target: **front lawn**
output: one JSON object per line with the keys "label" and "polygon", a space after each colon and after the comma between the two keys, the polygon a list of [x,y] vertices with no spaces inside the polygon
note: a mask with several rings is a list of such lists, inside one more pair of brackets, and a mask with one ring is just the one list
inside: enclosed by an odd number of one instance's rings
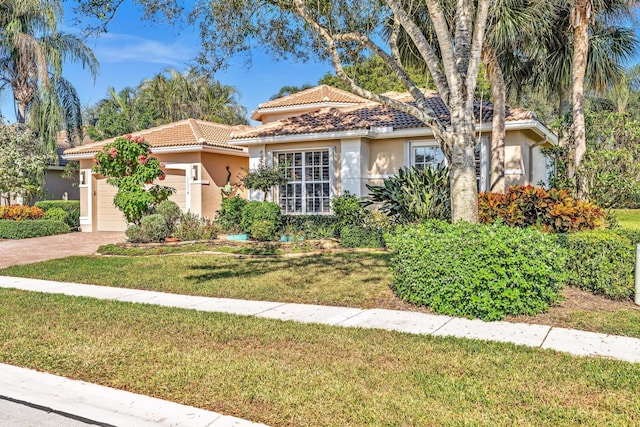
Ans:
{"label": "front lawn", "polygon": [[386,253],[343,253],[339,254],[295,258],[249,259],[201,254],[143,257],[72,257],[27,265],[11,267],[0,271],[4,275],[28,277],[158,291],[181,294],[244,299],[361,307],[388,307],[409,306],[396,299],[389,287],[391,280]]}
{"label": "front lawn", "polygon": [[[0,271],[1,275],[8,275],[150,290],[191,295],[358,307],[424,311],[428,309],[409,304],[397,298],[390,289],[391,277],[388,266],[388,254],[359,252],[291,258],[265,259],[240,259],[232,257],[199,254],[166,256],[132,257],[73,257],[45,262],[11,267]],[[532,317],[510,317],[508,321],[536,323],[640,338],[640,308],[631,301],[614,301],[574,288],[566,288],[564,294],[566,299],[547,313]]]}
{"label": "front lawn", "polygon": [[618,222],[622,227],[634,229],[640,229],[640,209],[618,209],[613,211],[614,212]]}
{"label": "front lawn", "polygon": [[491,342],[414,335],[385,331],[332,327],[107,301],[0,289],[0,362],[31,368],[165,399],[262,422],[274,426],[419,426],[506,425],[569,426],[640,425],[640,364],[590,358],[580,358],[545,350]]}

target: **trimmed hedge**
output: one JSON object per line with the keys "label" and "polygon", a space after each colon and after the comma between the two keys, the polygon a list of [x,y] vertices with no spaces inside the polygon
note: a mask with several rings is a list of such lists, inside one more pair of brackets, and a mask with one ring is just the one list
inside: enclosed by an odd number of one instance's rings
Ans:
{"label": "trimmed hedge", "polygon": [[533,315],[546,311],[550,305],[558,302],[565,277],[566,250],[558,244],[556,235],[545,234],[531,228],[513,228],[501,225],[487,225],[463,223],[450,224],[440,221],[431,221],[417,226],[400,226],[393,235],[387,235],[387,244],[392,250],[391,270],[393,274],[393,287],[396,294],[402,299],[415,304],[427,306],[439,313],[488,320],[499,320],[508,315]]}
{"label": "trimmed hedge", "polygon": [[282,215],[282,223],[284,230],[294,234],[303,234],[308,239],[328,238],[339,237],[341,230],[339,226],[339,220],[337,216],[333,215]]}
{"label": "trimmed hedge", "polygon": [[69,233],[70,231],[70,227],[62,221],[48,220],[28,220],[22,221],[4,220],[0,220],[0,238],[9,239],[19,239],[45,236]]}
{"label": "trimmed hedge", "polygon": [[348,225],[341,228],[340,236],[341,242],[341,246],[349,248],[355,248],[359,247],[368,248],[385,248],[385,242],[382,230],[374,228],[354,225]]}
{"label": "trimmed hedge", "polygon": [[569,256],[567,264],[568,277],[567,284],[573,286],[614,299],[622,299],[630,297],[634,294],[635,245],[618,230],[609,230],[603,229],[563,235],[559,239],[569,251]]}
{"label": "trimmed hedge", "polygon": [[37,202],[33,206],[38,207],[46,212],[50,209],[56,208],[63,209],[67,214],[65,222],[72,229],[78,229],[80,226],[80,200],[46,200]]}

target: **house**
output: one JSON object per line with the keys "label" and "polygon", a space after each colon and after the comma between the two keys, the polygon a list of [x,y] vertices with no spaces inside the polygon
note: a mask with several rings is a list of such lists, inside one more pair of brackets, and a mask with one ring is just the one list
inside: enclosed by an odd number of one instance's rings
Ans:
{"label": "house", "polygon": [[69,141],[65,138],[58,138],[56,152],[57,158],[57,162],[51,162],[47,167],[46,176],[43,191],[43,196],[37,200],[79,200],[79,191],[77,178],[73,179],[64,175],[65,169],[69,161],[62,157],[65,150],[71,148]]}
{"label": "house", "polygon": [[[253,200],[263,200],[262,194],[253,190],[248,194],[238,186],[237,179],[242,170],[257,167],[261,159],[286,169],[290,182],[272,191],[268,198],[277,202],[286,214],[325,214],[331,211],[331,200],[346,191],[359,196],[367,195],[367,184],[380,185],[384,179],[395,175],[402,166],[423,167],[439,163],[444,157],[429,128],[412,116],[333,87],[322,85],[261,104],[251,117],[262,123],[257,126],[231,126],[190,119],[134,133],[151,143],[154,155],[166,165],[167,177],[163,184],[176,188],[177,192],[171,197],[181,208],[208,217],[214,217],[224,195],[240,194]],[[501,189],[514,184],[534,184],[547,179],[546,160],[541,151],[541,147],[557,144],[557,136],[541,123],[532,112],[519,109],[507,109],[504,174],[499,183]],[[91,170],[93,156],[111,139],[65,150],[65,159],[80,161],[81,227],[83,231],[114,231],[127,229],[124,217],[112,204],[116,189],[105,182],[106,178],[93,174]],[[478,102],[475,107],[477,136],[480,142],[476,151],[478,190],[487,191],[491,167],[490,141],[493,113],[492,104]],[[427,92],[427,100],[443,122],[449,120],[448,110],[435,92]],[[407,102],[412,102],[407,94],[389,93],[385,95]],[[232,193],[224,189],[229,182],[234,185]]]}
{"label": "house", "polygon": [[[330,200],[346,191],[359,196],[367,195],[367,184],[380,185],[384,179],[395,175],[402,166],[424,167],[437,164],[445,159],[429,128],[413,116],[332,87],[322,85],[262,104],[252,115],[252,119],[262,121],[261,126],[234,132],[228,144],[248,148],[250,168],[254,168],[263,157],[267,163],[283,165],[291,179],[290,183],[282,186],[269,196],[282,206],[284,214],[322,214],[330,212]],[[506,123],[504,174],[497,186],[503,189],[515,184],[535,184],[548,178],[546,159],[541,152],[541,147],[557,144],[557,137],[537,119],[533,112],[513,108],[507,110]],[[476,151],[476,166],[479,191],[488,191],[491,155],[490,150],[493,111],[492,104],[475,102],[476,132],[480,142]],[[449,112],[436,92],[425,92],[429,104],[444,122],[449,121]],[[410,103],[412,99],[409,94],[388,93],[384,95]],[[250,199],[262,199],[261,195],[251,191]]]}
{"label": "house", "polygon": [[[142,137],[150,144],[154,156],[165,164],[166,179],[159,183],[173,188],[177,191],[169,198],[179,205],[184,212],[189,211],[202,216],[213,217],[225,195],[243,194],[236,181],[239,174],[248,167],[248,153],[246,147],[232,146],[227,143],[233,131],[243,130],[243,127],[231,126],[194,119],[185,120],[132,133],[132,136]],[[101,141],[67,149],[63,157],[68,160],[76,160],[80,161],[79,188],[81,205],[80,222],[82,231],[123,231],[128,227],[123,215],[113,204],[113,199],[117,189],[106,182],[106,178],[92,172],[93,157],[105,145],[115,139]]]}

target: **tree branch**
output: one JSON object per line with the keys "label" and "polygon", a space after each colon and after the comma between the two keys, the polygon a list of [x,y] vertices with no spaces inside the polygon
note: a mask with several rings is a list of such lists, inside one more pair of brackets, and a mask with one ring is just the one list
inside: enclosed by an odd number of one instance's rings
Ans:
{"label": "tree branch", "polygon": [[449,85],[446,77],[440,67],[440,60],[434,51],[432,47],[420,29],[402,7],[398,0],[386,0],[387,4],[393,12],[395,17],[405,30],[414,43],[420,54],[423,58],[434,80],[436,88],[443,100],[447,103],[449,95]]}
{"label": "tree branch", "polygon": [[467,98],[467,106],[472,109],[475,96],[475,90],[477,83],[479,68],[481,60],[481,56],[484,39],[490,0],[479,0],[478,2],[474,26],[474,30],[470,54],[470,60],[466,76]]}
{"label": "tree branch", "polygon": [[336,74],[347,83],[355,94],[367,99],[377,102],[416,117],[428,126],[440,141],[445,141],[444,128],[433,111],[427,104],[421,91],[419,97],[426,108],[422,109],[400,101],[368,91],[356,84],[344,71],[336,43],[337,41],[346,42],[358,41],[378,55],[395,71],[398,76],[404,75],[405,83],[411,92],[420,91],[396,61],[368,38],[364,34],[352,33],[337,35],[330,34],[328,30],[311,18],[304,8],[301,0],[293,0],[294,9],[301,18],[318,33],[325,42],[329,51]]}

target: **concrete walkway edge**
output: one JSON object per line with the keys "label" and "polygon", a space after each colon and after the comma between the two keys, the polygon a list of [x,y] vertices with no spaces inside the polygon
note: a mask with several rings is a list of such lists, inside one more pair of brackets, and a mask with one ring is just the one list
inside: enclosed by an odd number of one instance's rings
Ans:
{"label": "concrete walkway edge", "polygon": [[640,339],[533,324],[502,322],[490,322],[423,313],[380,309],[368,309],[261,301],[242,300],[182,295],[133,289],[80,284],[35,279],[0,276],[0,287],[48,293],[90,297],[127,302],[152,304],[170,307],[250,316],[308,323],[315,323],[346,327],[376,328],[423,335],[446,336],[505,342],[560,351],[580,356],[596,356],[638,363],[640,359]]}
{"label": "concrete walkway edge", "polygon": [[146,427],[254,427],[265,426],[241,419],[172,402],[76,380],[72,380],[59,376],[4,364],[0,364],[0,396],[19,402],[27,402],[31,405],[52,410],[58,413],[71,415],[75,418],[81,418],[103,426],[131,427],[135,426]]}

